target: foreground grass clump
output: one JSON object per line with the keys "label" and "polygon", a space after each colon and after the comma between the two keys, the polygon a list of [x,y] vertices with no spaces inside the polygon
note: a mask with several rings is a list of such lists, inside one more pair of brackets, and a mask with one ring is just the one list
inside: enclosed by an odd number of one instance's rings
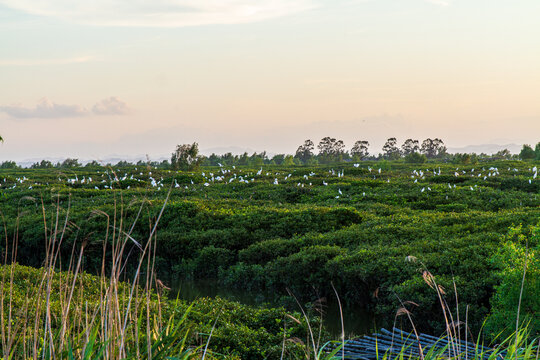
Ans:
{"label": "foreground grass clump", "polygon": [[163,322],[161,314],[161,302],[157,294],[138,292],[131,297],[129,285],[79,272],[57,272],[51,267],[36,269],[15,264],[1,266],[0,273],[2,277],[1,298],[1,323],[2,351],[5,359],[12,358],[85,358],[128,358],[149,357],[160,358],[159,354],[168,346],[170,353],[176,353],[184,359],[192,358],[197,352],[197,348],[187,349],[185,342],[191,331],[185,320],[186,313],[175,319],[172,315]]}
{"label": "foreground grass clump", "polygon": [[447,360],[451,359],[492,360],[496,359],[505,360],[517,359],[526,360],[538,359],[540,349],[538,340],[531,337],[528,327],[522,327],[505,339],[501,339],[499,343],[491,346],[484,344],[479,336],[477,339],[466,339],[452,335],[438,338],[423,334],[402,332],[398,329],[391,331],[386,330],[351,341],[342,342],[332,341],[325,344],[325,352],[332,350],[336,353],[333,359],[361,359],[402,360],[406,359],[425,360]]}
{"label": "foreground grass clump", "polygon": [[84,273],[57,272],[43,268],[39,269],[13,264],[0,267],[2,282],[1,295],[2,301],[1,328],[3,358],[29,359],[46,358],[78,358],[82,359],[107,358],[199,359],[206,352],[205,358],[233,358],[252,359],[279,358],[282,352],[289,355],[303,353],[302,347],[290,341],[283,343],[283,339],[305,337],[307,330],[304,322],[291,321],[283,309],[271,309],[253,308],[218,298],[214,299],[202,298],[190,303],[168,299],[159,292],[138,290],[128,311],[130,284],[97,277]]}

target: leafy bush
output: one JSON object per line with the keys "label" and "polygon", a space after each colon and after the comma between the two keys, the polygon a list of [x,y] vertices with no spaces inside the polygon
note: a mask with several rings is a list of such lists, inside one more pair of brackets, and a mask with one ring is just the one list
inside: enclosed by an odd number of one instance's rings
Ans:
{"label": "leafy bush", "polygon": [[494,336],[503,329],[503,334],[507,336],[515,332],[517,319],[519,315],[518,327],[523,324],[534,334],[540,335],[540,226],[533,226],[525,228],[520,226],[511,229],[506,237],[504,243],[497,253],[493,256],[492,261],[498,269],[497,276],[501,283],[495,287],[496,291],[491,301],[492,309],[486,325],[487,330]]}
{"label": "leafy bush", "polygon": [[407,155],[406,155],[404,159],[406,163],[417,164],[422,164],[426,162],[427,160],[427,158],[425,154],[421,154],[417,152],[414,152]]}

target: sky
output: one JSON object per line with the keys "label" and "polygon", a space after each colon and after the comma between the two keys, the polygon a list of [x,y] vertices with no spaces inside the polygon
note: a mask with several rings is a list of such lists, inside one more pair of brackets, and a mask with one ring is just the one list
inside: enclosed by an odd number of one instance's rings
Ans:
{"label": "sky", "polygon": [[0,161],[56,157],[88,159],[147,154],[152,158],[170,155],[177,144],[197,142],[205,152],[231,149],[291,154],[307,138],[317,143],[324,135],[342,139],[349,150],[357,139],[370,141],[372,153],[378,153],[387,138],[396,137],[400,143],[407,139],[441,138],[449,148],[477,144],[536,144],[540,139],[540,3],[536,0],[80,0],[0,0],[0,134],[5,141],[0,146]]}

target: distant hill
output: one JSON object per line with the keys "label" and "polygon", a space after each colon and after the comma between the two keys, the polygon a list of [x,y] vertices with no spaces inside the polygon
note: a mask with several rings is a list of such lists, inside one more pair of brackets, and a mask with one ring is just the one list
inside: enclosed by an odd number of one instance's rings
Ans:
{"label": "distant hill", "polygon": [[200,149],[200,153],[204,155],[211,155],[212,153],[220,155],[225,154],[230,152],[234,155],[240,155],[246,152],[251,155],[252,154],[257,151],[250,148],[247,148],[235,146],[230,146],[226,147],[216,147],[210,148]]}
{"label": "distant hill", "polygon": [[[114,154],[99,158],[78,158],[75,156],[68,156],[71,158],[77,158],[80,163],[84,165],[89,162],[94,161],[94,160],[104,164],[115,164],[121,161],[126,161],[132,163],[137,163],[139,160],[146,161],[147,159],[146,155],[123,155]],[[65,161],[66,157],[46,157],[42,158],[30,158],[21,160],[16,162],[18,166],[25,167],[29,167],[33,164],[37,162],[41,162],[42,160],[46,160],[50,161],[54,164]],[[162,156],[157,157],[155,156],[150,156],[150,161],[156,161],[160,162],[164,160],[170,160],[170,157]]]}
{"label": "distant hill", "polygon": [[479,154],[482,153],[489,154],[493,154],[505,149],[508,149],[511,153],[516,154],[521,151],[522,145],[514,144],[507,144],[503,145],[497,144],[482,144],[480,145],[470,145],[463,147],[449,147],[447,151],[450,153],[475,153]]}

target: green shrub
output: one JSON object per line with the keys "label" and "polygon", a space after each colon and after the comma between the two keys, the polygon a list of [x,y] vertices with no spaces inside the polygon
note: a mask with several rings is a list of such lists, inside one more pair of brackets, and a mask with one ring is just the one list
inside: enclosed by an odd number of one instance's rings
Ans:
{"label": "green shrub", "polygon": [[416,152],[414,152],[407,155],[406,155],[404,159],[406,163],[418,164],[422,164],[426,162],[427,160],[427,158],[425,154],[421,154]]}
{"label": "green shrub", "polygon": [[[503,245],[493,257],[492,261],[498,269],[497,276],[500,282],[496,287],[496,291],[491,301],[492,309],[486,325],[489,332],[494,335],[502,331],[506,337],[515,331],[516,323],[519,309],[519,326],[525,325],[532,334],[540,335],[540,226],[533,226],[525,228],[519,226],[510,230]],[[524,270],[526,270],[523,283]]]}

